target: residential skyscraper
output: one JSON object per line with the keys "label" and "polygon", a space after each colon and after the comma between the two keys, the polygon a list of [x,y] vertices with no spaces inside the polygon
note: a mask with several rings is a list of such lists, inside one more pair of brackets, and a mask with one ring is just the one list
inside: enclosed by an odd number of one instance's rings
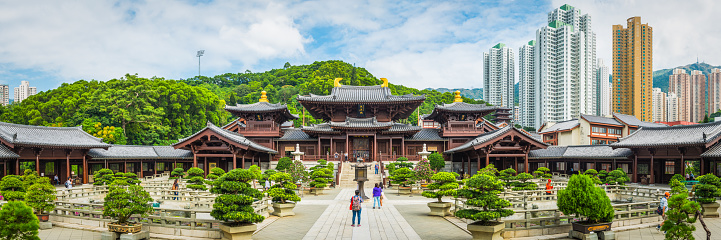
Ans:
{"label": "residential skyscraper", "polygon": [[515,81],[514,68],[515,62],[512,49],[506,46],[502,43],[498,43],[498,44],[489,49],[489,53],[484,53],[484,100],[492,105],[511,108],[514,106],[514,87]]}
{"label": "residential skyscraper", "polygon": [[597,111],[596,115],[601,116],[611,115],[611,91],[609,77],[609,71],[608,67],[604,65],[603,59],[598,58],[597,63],[596,83],[598,84],[596,96],[598,97],[597,104]]}
{"label": "residential skyscraper", "polygon": [[613,75],[612,79],[613,83],[613,112],[631,115],[635,116],[642,121],[652,121],[652,90],[653,86],[652,81],[652,28],[646,24],[641,24],[641,17],[632,17],[627,20],[627,27],[625,28],[621,25],[614,25],[612,35],[613,41],[612,47],[613,69]]}
{"label": "residential skyscraper", "polygon": [[554,10],[548,14],[548,25],[536,31],[536,43],[534,55],[535,84],[540,85],[540,99],[538,109],[540,109],[541,122],[558,122],[578,117],[582,114],[596,114],[597,101],[596,64],[596,35],[591,29],[591,17],[587,14],[581,14],[580,10],[566,4]]}
{"label": "residential skyscraper", "polygon": [[5,106],[9,105],[9,86],[4,84],[2,85],[0,85],[0,105],[1,103],[4,107]]}
{"label": "residential skyscraper", "polygon": [[26,99],[30,96],[34,95],[38,92],[36,87],[30,87],[28,81],[21,81],[21,83],[19,87],[15,87],[14,90],[14,102],[18,103]]}
{"label": "residential skyscraper", "polygon": [[540,84],[536,83],[535,72],[536,74],[534,56],[536,41],[532,40],[525,45],[519,48],[519,91],[520,125],[532,127],[538,129],[541,125],[541,110],[540,103],[541,99],[540,92]]}
{"label": "residential skyscraper", "polygon": [[669,77],[669,84],[668,93],[675,93],[678,99],[678,121],[691,121],[691,82],[690,75],[686,73],[685,69],[674,69]]}
{"label": "residential skyscraper", "polygon": [[667,103],[666,99],[668,95],[659,88],[654,88],[652,89],[653,101],[653,121],[656,122],[660,121],[661,122],[666,122],[667,117],[667,113],[666,109],[667,107]]}
{"label": "residential skyscraper", "polygon": [[667,122],[671,122],[680,121],[679,116],[679,98],[678,98],[676,93],[670,92],[668,92],[666,98],[666,106],[667,116],[666,120]]}
{"label": "residential skyscraper", "polygon": [[721,110],[721,69],[715,68],[709,73],[708,80],[708,102],[709,106],[708,113],[709,115],[718,111]]}
{"label": "residential skyscraper", "polygon": [[520,107],[518,106],[514,106],[513,109],[513,121],[515,124],[519,124],[520,122]]}
{"label": "residential skyscraper", "polygon": [[691,122],[699,122],[703,120],[706,115],[706,77],[701,71],[697,70],[693,70],[691,73],[691,104],[690,102],[692,108],[691,113]]}

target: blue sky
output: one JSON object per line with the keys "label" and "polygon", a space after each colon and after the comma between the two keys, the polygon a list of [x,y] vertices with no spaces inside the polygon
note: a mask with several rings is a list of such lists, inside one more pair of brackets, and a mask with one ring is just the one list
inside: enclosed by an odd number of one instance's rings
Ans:
{"label": "blue sky", "polygon": [[[169,1],[0,1],[0,84],[19,85],[20,81],[27,80],[40,91],[56,88],[62,83],[85,79],[107,80],[122,77],[125,73],[138,74],[144,77],[187,78],[197,75],[198,60],[195,56],[197,50],[204,49],[206,54],[201,59],[202,75],[211,76],[228,72],[261,71],[282,67],[285,62],[297,65],[323,60],[343,60],[368,69],[377,77],[386,77],[393,83],[419,88],[434,87],[482,87],[482,54],[497,43],[503,42],[517,53],[518,47],[535,38],[535,31],[547,23],[547,13],[567,1],[393,1],[371,0],[345,1],[265,1],[261,0]],[[677,1],[665,0],[652,1],[591,0],[567,2],[593,17],[593,28],[597,35],[597,55],[610,65],[610,30],[612,24],[624,24],[628,17],[640,16],[654,28],[654,70],[692,63],[697,57],[715,65],[721,64],[721,45],[717,44],[721,33],[715,24],[721,21],[721,14],[716,13],[720,4],[710,0]]]}

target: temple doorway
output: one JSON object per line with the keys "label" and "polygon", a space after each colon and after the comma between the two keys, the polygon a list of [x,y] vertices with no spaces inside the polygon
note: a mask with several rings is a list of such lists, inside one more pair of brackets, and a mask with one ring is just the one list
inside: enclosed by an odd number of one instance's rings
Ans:
{"label": "temple doorway", "polygon": [[361,137],[354,137],[352,143],[352,150],[351,152],[353,157],[353,161],[359,158],[364,159],[362,160],[367,161],[371,159],[370,142],[368,137],[364,136],[359,136]]}

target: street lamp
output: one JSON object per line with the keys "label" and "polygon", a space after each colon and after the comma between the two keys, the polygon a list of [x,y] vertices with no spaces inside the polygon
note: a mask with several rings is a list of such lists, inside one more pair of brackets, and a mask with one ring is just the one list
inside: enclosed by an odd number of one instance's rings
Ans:
{"label": "street lamp", "polygon": [[199,66],[198,75],[200,78],[200,57],[204,55],[204,50],[201,50],[197,51],[197,53],[196,57],[198,57],[199,61]]}

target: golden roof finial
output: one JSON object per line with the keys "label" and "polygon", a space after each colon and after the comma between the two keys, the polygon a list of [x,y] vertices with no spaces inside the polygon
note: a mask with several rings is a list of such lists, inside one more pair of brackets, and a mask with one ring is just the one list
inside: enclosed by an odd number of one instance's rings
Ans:
{"label": "golden roof finial", "polygon": [[461,92],[458,90],[454,92],[455,94],[454,102],[463,102],[463,101],[460,94]]}
{"label": "golden roof finial", "polygon": [[388,78],[381,78],[379,79],[383,81],[383,82],[381,86],[382,87],[386,87],[386,88],[388,87],[388,83],[389,83],[387,79]]}
{"label": "golden roof finial", "polygon": [[341,86],[340,81],[343,79],[341,78],[335,78],[334,83],[334,87],[341,87],[342,85]]}
{"label": "golden roof finial", "polygon": [[261,94],[261,99],[260,97],[259,102],[268,102],[267,95],[266,96],[266,91],[262,91]]}

